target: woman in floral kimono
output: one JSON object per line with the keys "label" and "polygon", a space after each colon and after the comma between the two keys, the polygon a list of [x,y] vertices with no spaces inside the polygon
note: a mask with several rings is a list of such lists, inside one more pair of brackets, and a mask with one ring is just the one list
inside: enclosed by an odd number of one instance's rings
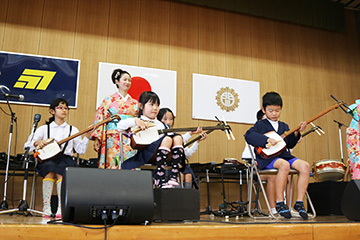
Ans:
{"label": "woman in floral kimono", "polygon": [[348,127],[346,132],[347,138],[347,144],[348,152],[350,160],[350,171],[352,179],[360,179],[360,137],[359,128],[360,106],[360,99],[359,99],[355,101],[355,103],[349,106],[349,109],[351,109],[350,113],[353,117],[349,127]]}
{"label": "woman in floral kimono", "polygon": [[[112,81],[118,87],[118,92],[106,97],[98,108],[97,111],[94,123],[99,122],[113,115],[119,115],[122,120],[133,117],[138,116],[138,101],[132,98],[128,93],[128,91],[131,85],[131,77],[129,73],[120,69],[114,69],[112,76]],[[98,154],[98,167],[104,169],[119,169],[121,164],[120,161],[120,137],[119,132],[117,129],[117,121],[113,121],[105,125],[104,125],[95,130],[91,136],[91,139],[94,140],[94,149]],[[124,143],[127,141],[126,136],[123,136],[123,146],[124,160],[132,156],[136,153],[132,148]]]}

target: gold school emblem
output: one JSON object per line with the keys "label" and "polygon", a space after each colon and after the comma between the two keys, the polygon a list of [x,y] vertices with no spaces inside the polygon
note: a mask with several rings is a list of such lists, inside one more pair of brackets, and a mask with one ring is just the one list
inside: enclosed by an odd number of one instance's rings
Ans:
{"label": "gold school emblem", "polygon": [[221,109],[227,111],[225,112],[235,111],[235,110],[239,105],[240,100],[238,95],[235,91],[234,89],[227,87],[223,88],[221,88],[218,92],[217,90],[216,98],[217,104]]}
{"label": "gold school emblem", "polygon": [[56,73],[57,72],[51,71],[37,70],[29,69],[25,69],[20,77],[13,87],[16,88],[34,89],[39,90],[46,90],[48,86],[54,77]]}

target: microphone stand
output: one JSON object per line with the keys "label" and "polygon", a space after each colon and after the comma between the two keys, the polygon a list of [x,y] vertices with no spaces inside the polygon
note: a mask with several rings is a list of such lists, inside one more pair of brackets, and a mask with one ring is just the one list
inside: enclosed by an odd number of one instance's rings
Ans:
{"label": "microphone stand", "polygon": [[340,149],[341,156],[341,160],[344,164],[343,155],[342,141],[342,137],[341,128],[342,126],[347,127],[347,126],[335,120],[333,120],[334,122],[338,124],[339,131],[339,135]]}
{"label": "microphone stand", "polygon": [[6,101],[10,111],[11,117],[10,127],[9,134],[8,150],[7,155],[7,160],[5,172],[4,190],[4,194],[3,199],[0,205],[0,209],[4,210],[8,209],[7,196],[7,188],[8,176],[10,160],[11,148],[12,137],[13,129],[13,123],[17,121],[16,120],[15,114],[12,110],[10,104],[8,100],[8,97],[5,96]]}
{"label": "microphone stand", "polygon": [[53,214],[48,214],[44,212],[32,209],[30,209],[28,204],[26,200],[27,182],[28,177],[28,173],[29,157],[30,159],[29,152],[29,148],[27,147],[24,155],[25,167],[24,179],[23,192],[23,197],[18,206],[18,208],[14,208],[14,209],[0,211],[0,214],[2,214],[18,212],[22,213],[27,216],[30,214],[46,215],[50,217],[55,217],[55,215]]}
{"label": "microphone stand", "polygon": [[[28,173],[29,157],[30,159],[29,152],[30,148],[26,146],[25,151],[26,149],[24,156],[25,169],[24,176],[23,193],[23,197],[19,204],[18,208],[7,210],[0,211],[0,214],[2,214],[18,212],[22,213],[27,216],[29,213],[33,213],[41,215],[46,215],[54,218],[56,214],[48,214],[44,212],[32,209],[30,209],[28,204],[26,200],[27,182],[28,177]],[[36,125],[33,126],[32,134],[34,134],[36,127]],[[6,200],[4,196],[5,201],[6,203]]]}

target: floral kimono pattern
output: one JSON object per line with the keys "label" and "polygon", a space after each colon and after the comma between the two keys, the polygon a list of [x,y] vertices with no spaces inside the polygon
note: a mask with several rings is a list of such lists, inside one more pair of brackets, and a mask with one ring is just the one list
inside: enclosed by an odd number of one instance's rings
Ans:
{"label": "floral kimono pattern", "polygon": [[[119,132],[117,129],[117,121],[113,121],[103,125],[95,130],[91,136],[91,140],[99,139],[101,146],[98,158],[98,167],[102,169],[119,169],[121,164],[120,163],[120,137]],[[117,115],[124,119],[132,117],[136,117],[138,113],[138,100],[132,99],[130,95],[123,97],[118,93],[114,93],[114,94],[107,97],[103,100],[101,104],[98,108],[94,122],[95,123],[99,122],[113,115]],[[129,146],[127,137],[123,135],[123,148],[124,160],[128,159],[136,154],[136,150],[134,150]]]}
{"label": "floral kimono pattern", "polygon": [[347,128],[346,133],[347,138],[346,140],[347,144],[347,148],[350,162],[350,172],[353,180],[354,179],[360,179],[360,141],[359,122],[360,110],[360,100],[356,100],[355,104],[352,104],[352,105],[348,107],[353,110],[351,115],[353,115],[353,119],[350,124],[351,125]]}

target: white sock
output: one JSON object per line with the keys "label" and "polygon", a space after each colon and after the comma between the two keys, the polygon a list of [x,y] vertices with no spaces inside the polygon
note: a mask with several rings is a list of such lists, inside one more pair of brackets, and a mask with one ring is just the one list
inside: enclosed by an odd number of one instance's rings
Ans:
{"label": "white sock", "polygon": [[51,209],[50,202],[53,190],[54,180],[55,179],[45,178],[42,183],[43,201],[43,211],[47,213],[51,213]]}

